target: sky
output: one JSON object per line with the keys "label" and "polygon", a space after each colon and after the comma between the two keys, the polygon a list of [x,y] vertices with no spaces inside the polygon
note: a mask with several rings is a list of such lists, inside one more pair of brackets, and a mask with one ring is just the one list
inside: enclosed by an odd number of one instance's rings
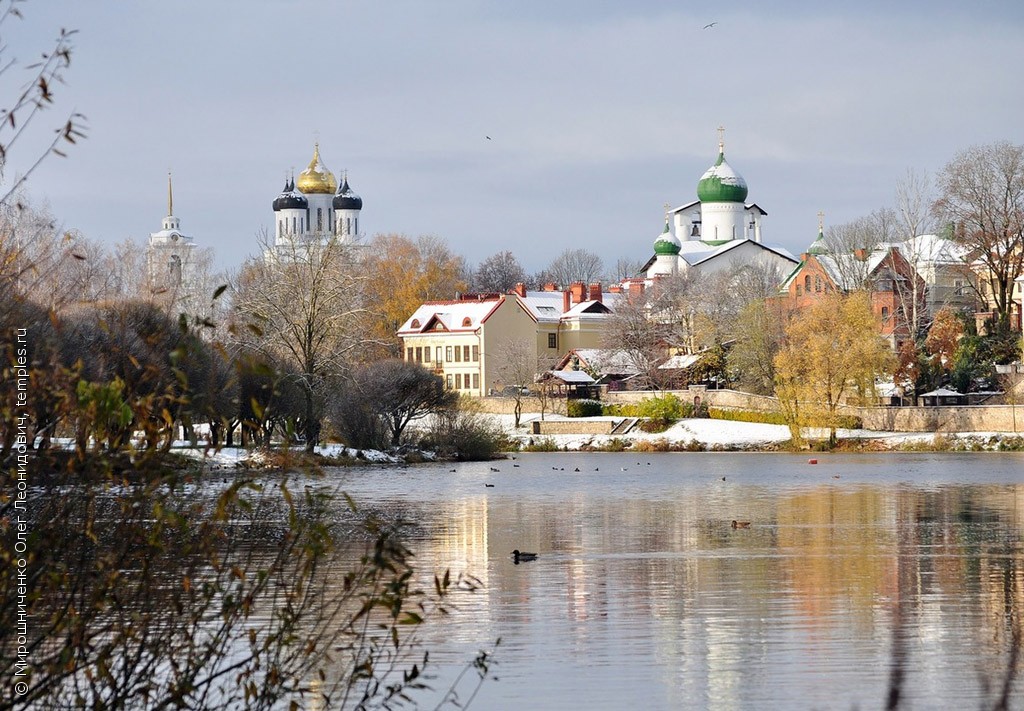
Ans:
{"label": "sky", "polygon": [[816,238],[819,210],[827,226],[844,223],[894,203],[896,183],[910,171],[933,176],[961,150],[1002,140],[1024,144],[1024,4],[1018,0],[809,2],[795,0],[706,3],[585,0],[437,0],[237,0],[197,1],[29,0],[0,27],[4,59],[19,62],[0,77],[4,106],[28,74],[23,67],[49,48],[61,28],[75,29],[73,61],[55,103],[11,149],[3,178],[12,181],[71,110],[85,115],[88,137],[62,158],[51,157],[29,178],[29,197],[52,211],[62,227],[110,244],[156,232],[167,209],[167,172],[173,173],[175,214],[198,245],[214,247],[218,264],[230,269],[259,252],[259,235],[273,226],[272,204],[290,172],[305,169],[317,140],[324,164],[336,174],[346,169],[351,187],[363,198],[363,231],[439,236],[471,265],[508,248],[531,273],[540,270],[565,249],[583,248],[599,253],[610,268],[621,256],[644,262],[664,224],[664,206],[694,201],[697,181],[717,157],[718,127],[725,126],[725,156],[749,186],[748,200],[765,209],[764,240],[799,254]]}

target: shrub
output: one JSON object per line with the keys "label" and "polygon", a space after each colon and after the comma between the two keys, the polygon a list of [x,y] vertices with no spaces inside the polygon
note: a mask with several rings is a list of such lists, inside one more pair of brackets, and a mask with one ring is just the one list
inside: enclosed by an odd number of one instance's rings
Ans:
{"label": "shrub", "polygon": [[708,414],[710,418],[723,420],[769,424],[783,425],[787,424],[783,415],[777,412],[763,411],[737,410],[726,410],[712,407],[708,409]]}
{"label": "shrub", "polygon": [[599,416],[603,414],[603,408],[601,402],[591,399],[567,400],[567,417],[586,417]]}
{"label": "shrub", "polygon": [[674,422],[686,416],[686,412],[684,404],[677,396],[670,394],[645,399],[638,403],[637,416]]}
{"label": "shrub", "polygon": [[493,459],[507,448],[508,441],[504,433],[490,420],[482,415],[477,404],[464,398],[451,407],[435,414],[432,425],[428,430],[421,443],[422,448],[435,451],[439,456],[464,461],[471,461]]}
{"label": "shrub", "polygon": [[535,439],[531,438],[527,444],[522,447],[522,450],[528,452],[550,452],[561,451],[561,449],[551,437],[544,437]]}
{"label": "shrub", "polygon": [[609,403],[602,406],[602,414],[609,416],[634,417],[638,417],[638,406],[633,403]]}

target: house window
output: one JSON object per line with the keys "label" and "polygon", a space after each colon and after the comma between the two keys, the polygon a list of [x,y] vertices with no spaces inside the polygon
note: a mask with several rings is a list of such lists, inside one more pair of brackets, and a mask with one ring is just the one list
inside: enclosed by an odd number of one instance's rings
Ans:
{"label": "house window", "polygon": [[407,356],[406,360],[410,362],[413,361],[413,349],[414,348],[410,347],[407,350]]}
{"label": "house window", "polygon": [[322,208],[317,208],[317,231],[322,233],[323,229],[323,219]]}
{"label": "house window", "polygon": [[804,280],[804,289],[807,293],[811,293],[811,275],[805,275]]}
{"label": "house window", "polygon": [[454,346],[454,362],[461,362],[461,358],[462,350],[459,346]]}
{"label": "house window", "polygon": [[422,363],[423,358],[422,355],[422,347],[416,347],[415,357],[417,363]]}
{"label": "house window", "polygon": [[472,388],[475,390],[479,390],[479,373],[472,373]]}
{"label": "house window", "polygon": [[462,373],[455,373],[455,390],[462,390]]}
{"label": "house window", "polygon": [[553,334],[548,334],[548,348],[553,349],[557,348],[557,334],[551,333]]}
{"label": "house window", "polygon": [[475,344],[472,348],[472,362],[479,362],[479,346]]}
{"label": "house window", "polygon": [[435,351],[435,360],[438,364],[442,362],[442,346],[436,346]]}
{"label": "house window", "polygon": [[466,344],[463,348],[463,359],[466,363],[470,361],[470,346]]}
{"label": "house window", "polygon": [[417,319],[413,319],[411,323],[411,327],[413,328],[417,328],[417,329],[421,327],[421,322]]}
{"label": "house window", "polygon": [[453,358],[452,351],[452,346],[445,346],[445,362],[452,362]]}
{"label": "house window", "polygon": [[961,280],[954,280],[954,291],[957,296],[962,296],[964,293],[964,282]]}
{"label": "house window", "polygon": [[472,323],[471,318],[469,317],[465,317],[462,322],[462,326],[465,327],[471,327]]}
{"label": "house window", "polygon": [[801,296],[803,292],[801,285],[797,284],[796,287],[796,294],[797,296]]}
{"label": "house window", "polygon": [[888,306],[883,306],[881,310],[882,319],[884,320],[888,320],[890,311]]}
{"label": "house window", "polygon": [[816,276],[815,279],[815,292],[821,292],[822,290],[822,281],[820,277],[821,276]]}
{"label": "house window", "polygon": [[446,386],[448,390],[453,389],[453,375],[449,373],[446,377]]}

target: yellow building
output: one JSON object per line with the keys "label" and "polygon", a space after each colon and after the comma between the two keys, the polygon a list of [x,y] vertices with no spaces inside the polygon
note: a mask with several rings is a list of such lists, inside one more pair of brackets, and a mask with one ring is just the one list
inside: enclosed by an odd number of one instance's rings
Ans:
{"label": "yellow building", "polygon": [[533,383],[535,375],[553,367],[564,353],[577,348],[596,348],[602,345],[604,325],[619,294],[602,292],[600,284],[585,284],[576,282],[567,291],[558,291],[552,284],[539,291],[527,291],[521,284],[510,294],[465,294],[457,300],[423,303],[397,332],[407,361],[420,363],[445,379],[446,387],[468,395],[481,396],[500,391],[505,387]]}

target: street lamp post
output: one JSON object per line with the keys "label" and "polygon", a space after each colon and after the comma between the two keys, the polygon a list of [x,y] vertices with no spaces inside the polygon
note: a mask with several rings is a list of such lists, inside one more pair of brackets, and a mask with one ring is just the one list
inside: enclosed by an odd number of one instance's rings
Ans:
{"label": "street lamp post", "polygon": [[1020,375],[1024,373],[1024,364],[1020,363],[1011,363],[1009,364],[999,364],[995,365],[996,372],[1003,377],[1010,398],[1013,432],[1017,434],[1016,405],[1016,390],[1020,380]]}

